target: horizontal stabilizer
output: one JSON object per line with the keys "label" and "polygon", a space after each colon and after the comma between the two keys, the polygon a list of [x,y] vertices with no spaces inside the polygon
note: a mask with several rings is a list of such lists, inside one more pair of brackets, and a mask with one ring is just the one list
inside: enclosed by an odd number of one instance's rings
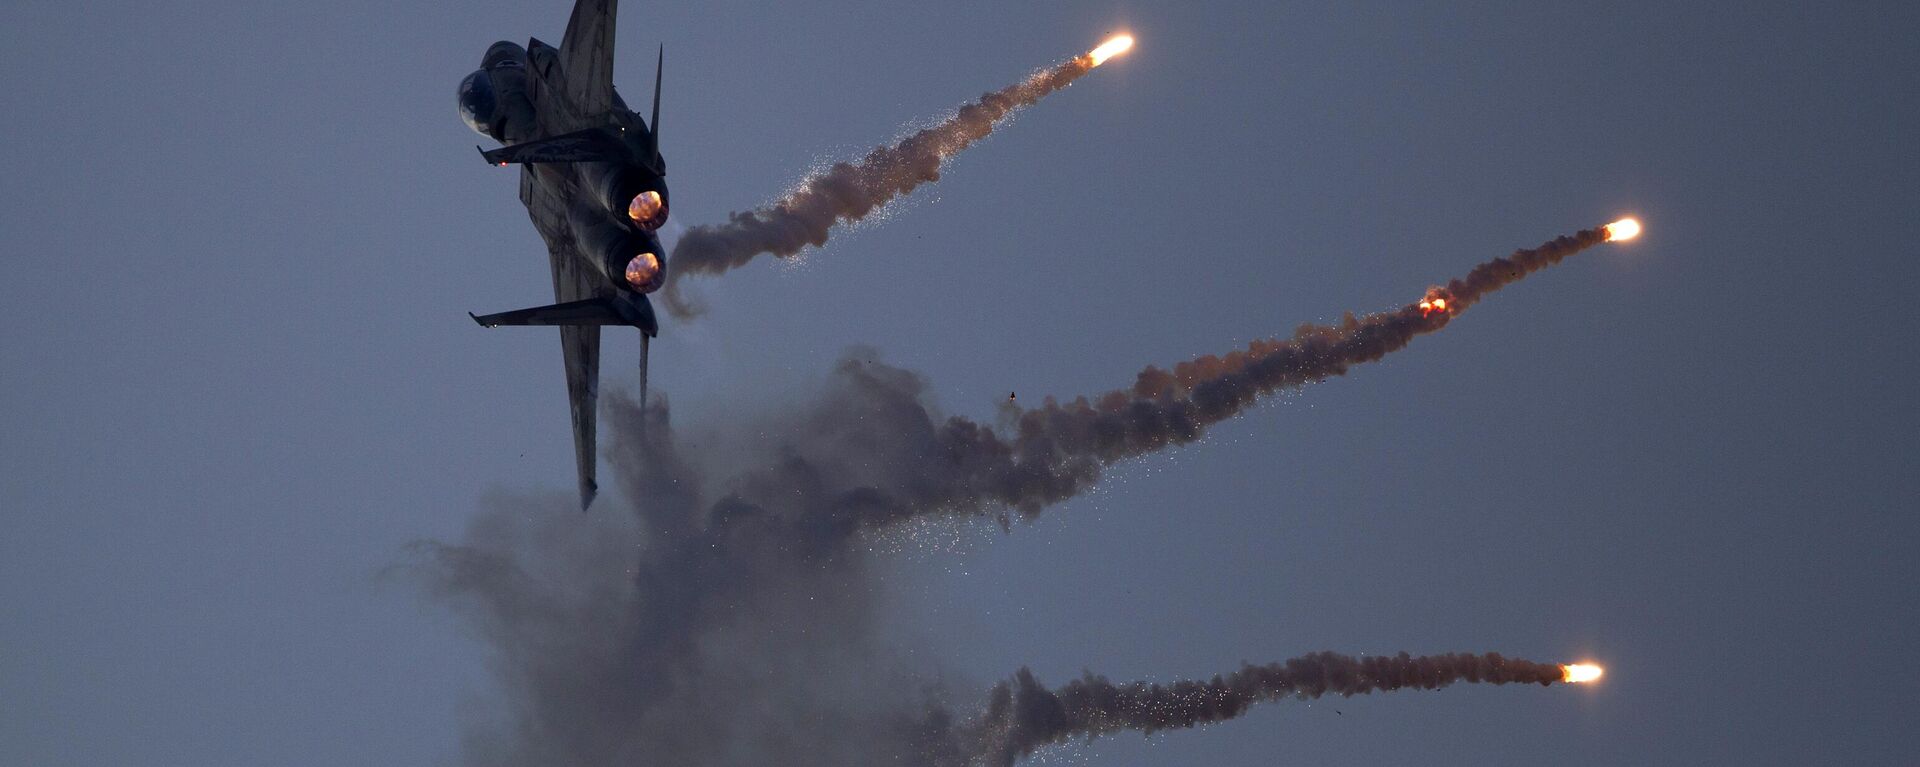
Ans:
{"label": "horizontal stabilizer", "polygon": [[494,165],[504,165],[512,163],[561,163],[603,161],[627,161],[632,156],[620,140],[601,128],[588,129],[481,152],[487,162]]}
{"label": "horizontal stabilizer", "polygon": [[650,336],[658,335],[658,326],[656,316],[646,296],[617,295],[612,297],[601,297],[485,315],[468,314],[481,326],[490,328],[502,326],[630,326],[637,327]]}

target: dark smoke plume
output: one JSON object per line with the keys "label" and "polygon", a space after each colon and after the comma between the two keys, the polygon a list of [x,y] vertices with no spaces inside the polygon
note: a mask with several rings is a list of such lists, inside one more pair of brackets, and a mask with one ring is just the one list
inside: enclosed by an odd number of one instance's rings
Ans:
{"label": "dark smoke plume", "polygon": [[[979,717],[958,716],[925,657],[881,634],[885,592],[870,537],[920,519],[997,517],[1010,508],[1030,516],[1087,488],[1109,464],[1198,438],[1207,427],[1241,412],[1265,393],[1334,376],[1403,347],[1494,290],[1605,239],[1593,229],[1490,262],[1428,295],[1449,301],[1445,311],[1425,312],[1417,306],[1302,329],[1231,354],[1142,371],[1131,388],[1021,412],[1010,434],[930,408],[924,378],[856,350],[837,365],[820,393],[756,419],[733,419],[685,434],[670,421],[666,399],[657,397],[645,412],[616,398],[610,403],[608,459],[633,506],[630,514],[611,514],[614,496],[583,517],[567,495],[494,498],[460,544],[421,542],[412,569],[433,596],[468,618],[488,647],[506,699],[493,716],[470,729],[464,756],[468,765],[949,765],[982,758],[1009,760],[1068,734],[1205,721],[1264,697],[1424,683],[1441,677],[1420,664],[1377,668],[1368,674],[1315,674],[1292,664],[1225,677],[1240,699],[1181,698],[1190,687],[1109,689],[1086,679],[1050,693],[1017,676]],[[1517,673],[1533,666],[1481,659],[1467,663]],[[1172,708],[1135,705],[1166,693]]]}
{"label": "dark smoke plume", "polygon": [[1266,665],[1248,665],[1236,672],[1203,681],[1182,681],[1167,685],[1139,682],[1116,684],[1092,673],[1056,689],[1046,689],[1024,668],[992,690],[985,712],[971,726],[975,740],[968,761],[1005,767],[1047,745],[1125,730],[1149,732],[1193,727],[1233,719],[1245,713],[1253,704],[1286,698],[1315,699],[1325,695],[1350,696],[1410,688],[1435,690],[1459,682],[1492,684],[1525,683],[1551,685],[1564,679],[1561,666],[1507,658],[1497,654],[1450,654],[1420,657],[1406,655],[1356,658],[1328,651]]}
{"label": "dark smoke plume", "polygon": [[842,162],[804,180],[798,188],[767,207],[731,214],[726,224],[693,226],[680,238],[672,253],[669,285],[662,296],[668,309],[681,317],[699,311],[679,293],[679,279],[696,274],[717,274],[742,266],[763,252],[789,258],[809,246],[824,245],[834,224],[856,222],[890,200],[909,193],[922,184],[939,180],[943,162],[991,133],[999,122],[1011,113],[1069,85],[1095,66],[1091,58],[1082,56],[1037,73],[1019,83],[982,96],[939,124],[919,131],[893,145],[877,147],[855,163]]}

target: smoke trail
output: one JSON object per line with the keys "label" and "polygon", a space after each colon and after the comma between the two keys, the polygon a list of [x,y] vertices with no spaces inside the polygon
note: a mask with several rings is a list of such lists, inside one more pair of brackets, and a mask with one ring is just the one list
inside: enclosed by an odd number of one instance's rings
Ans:
{"label": "smoke trail", "polygon": [[[570,496],[494,499],[460,544],[419,543],[413,570],[431,594],[466,616],[490,649],[506,700],[495,720],[474,725],[464,751],[469,765],[744,764],[954,764],[981,754],[1007,759],[1087,727],[1177,726],[1188,709],[1122,706],[1096,716],[1076,700],[1153,700],[1150,687],[1109,696],[1087,679],[1051,694],[1018,676],[975,727],[962,723],[929,680],[930,664],[878,628],[884,590],[861,534],[922,517],[991,515],[1011,507],[1029,516],[1088,487],[1108,464],[1192,439],[1275,389],[1320,380],[1399,349],[1500,287],[1606,239],[1593,229],[1491,261],[1428,295],[1449,302],[1443,311],[1408,308],[1298,330],[1291,338],[1257,342],[1241,352],[1142,371],[1132,388],[1020,413],[1012,435],[931,409],[921,375],[873,362],[874,353],[855,349],[836,366],[820,394],[756,420],[706,425],[706,430],[683,435],[672,425],[664,396],[644,411],[615,398],[609,403],[609,457],[634,513],[590,515],[570,513]],[[1319,678],[1287,664],[1286,676],[1236,675],[1234,685],[1261,679],[1245,702],[1321,688]],[[1418,664],[1410,676],[1371,672],[1366,682],[1384,690],[1387,679],[1434,679]],[[1028,716],[1052,700],[1081,718]],[[1360,676],[1328,674],[1326,690],[1344,690]]]}
{"label": "smoke trail", "polygon": [[1356,318],[1350,314],[1337,326],[1302,324],[1290,338],[1257,341],[1224,357],[1209,355],[1177,364],[1170,373],[1152,365],[1139,373],[1133,387],[1063,404],[1049,398],[1041,408],[1020,412],[1010,438],[961,416],[938,422],[919,409],[893,425],[923,440],[903,467],[908,473],[890,487],[873,486],[837,509],[837,522],[848,528],[881,527],[909,517],[938,513],[974,515],[1011,507],[1030,519],[1044,507],[1074,497],[1098,479],[1104,466],[1200,438],[1208,427],[1239,414],[1269,393],[1345,374],[1352,365],[1374,361],[1407,345],[1415,336],[1439,330],[1486,295],[1609,238],[1605,227],[1582,231],[1481,264],[1466,275],[1428,293],[1427,309],[1418,304]]}
{"label": "smoke trail", "polygon": [[1546,686],[1563,680],[1563,667],[1487,654],[1449,654],[1423,657],[1397,656],[1356,658],[1328,651],[1261,666],[1247,665],[1239,671],[1205,681],[1182,681],[1167,685],[1138,682],[1117,685],[1092,673],[1052,691],[1042,686],[1025,667],[992,690],[985,711],[970,728],[976,741],[966,761],[1006,767],[1042,747],[1077,737],[1091,737],[1123,730],[1146,732],[1193,727],[1240,717],[1255,703],[1289,698],[1314,699],[1327,695],[1350,696],[1408,688],[1437,689],[1459,682],[1495,684],[1534,683]]}
{"label": "smoke trail", "polygon": [[1096,67],[1098,61],[1090,53],[1037,73],[1020,83],[986,94],[937,125],[919,131],[893,145],[877,147],[855,163],[842,162],[803,181],[799,187],[768,207],[731,214],[726,224],[690,227],[677,243],[672,253],[669,285],[662,296],[669,310],[682,317],[699,311],[678,292],[679,279],[693,274],[717,274],[742,266],[762,252],[789,258],[808,246],[824,245],[834,224],[856,222],[884,204],[940,177],[942,163],[991,133],[999,122],[1011,113],[1065,87]]}

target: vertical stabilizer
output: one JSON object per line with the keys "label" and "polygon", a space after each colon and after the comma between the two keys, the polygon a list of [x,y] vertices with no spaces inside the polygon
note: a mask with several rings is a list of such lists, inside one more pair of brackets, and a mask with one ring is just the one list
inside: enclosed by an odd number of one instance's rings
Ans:
{"label": "vertical stabilizer", "polygon": [[656,78],[651,116],[648,127],[652,139],[654,156],[653,161],[656,172],[664,174],[664,166],[660,148],[660,111],[661,91],[664,61],[664,43],[659,48],[657,55],[656,70]]}

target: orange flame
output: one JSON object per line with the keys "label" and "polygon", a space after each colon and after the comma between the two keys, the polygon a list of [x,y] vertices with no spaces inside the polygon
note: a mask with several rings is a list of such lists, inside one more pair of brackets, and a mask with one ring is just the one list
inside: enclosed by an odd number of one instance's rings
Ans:
{"label": "orange flame", "polygon": [[1589,683],[1594,682],[1602,678],[1605,672],[1604,668],[1595,664],[1566,664],[1561,667],[1563,671],[1563,681],[1567,683]]}
{"label": "orange flame", "polygon": [[658,289],[663,282],[663,265],[661,259],[653,252],[643,252],[631,258],[625,269],[624,278],[634,290],[643,293],[650,293]]}
{"label": "orange flame", "polygon": [[1090,62],[1089,66],[1098,66],[1114,56],[1122,54],[1129,50],[1134,44],[1134,39],[1131,35],[1122,34],[1110,39],[1086,54]]}
{"label": "orange flame", "polygon": [[1642,225],[1637,219],[1629,217],[1608,224],[1604,227],[1607,237],[1607,241],[1616,242],[1631,240],[1638,236],[1642,230]]}
{"label": "orange flame", "polygon": [[1415,305],[1424,316],[1431,316],[1448,312],[1448,301],[1445,295],[1435,292],[1431,292]]}
{"label": "orange flame", "polygon": [[665,201],[657,191],[647,190],[635,195],[630,202],[627,211],[629,218],[644,229],[653,230],[665,222]]}

